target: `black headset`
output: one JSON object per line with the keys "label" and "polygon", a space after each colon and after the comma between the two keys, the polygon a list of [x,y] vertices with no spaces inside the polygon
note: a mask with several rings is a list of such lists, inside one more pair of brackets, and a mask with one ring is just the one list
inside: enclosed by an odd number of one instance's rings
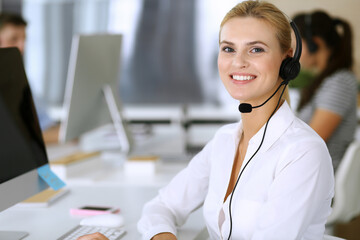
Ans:
{"label": "black headset", "polygon": [[284,59],[280,67],[280,71],[279,74],[282,79],[287,83],[298,75],[300,71],[300,62],[299,62],[302,50],[302,41],[300,33],[296,25],[292,20],[290,24],[294,32],[296,40],[296,49],[293,57],[288,57]]}
{"label": "black headset", "polygon": [[310,14],[306,14],[304,18],[305,24],[305,38],[307,45],[307,47],[310,53],[315,53],[318,49],[318,45],[313,41],[312,26],[312,15]]}

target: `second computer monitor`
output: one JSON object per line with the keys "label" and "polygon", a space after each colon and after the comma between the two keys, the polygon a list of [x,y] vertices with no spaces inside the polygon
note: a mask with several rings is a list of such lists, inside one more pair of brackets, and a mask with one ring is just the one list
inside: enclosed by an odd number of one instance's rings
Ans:
{"label": "second computer monitor", "polygon": [[[113,107],[113,113],[118,115],[117,109],[121,108],[118,93],[118,85],[121,62],[121,54],[122,36],[117,34],[97,34],[95,35],[80,35],[74,36],[72,46],[69,64],[68,76],[65,93],[64,106],[66,116],[61,125],[59,136],[61,143],[78,137],[91,130],[115,121],[109,108]],[[106,96],[111,99],[107,101],[105,93],[111,93]],[[119,118],[118,121],[123,121]]]}

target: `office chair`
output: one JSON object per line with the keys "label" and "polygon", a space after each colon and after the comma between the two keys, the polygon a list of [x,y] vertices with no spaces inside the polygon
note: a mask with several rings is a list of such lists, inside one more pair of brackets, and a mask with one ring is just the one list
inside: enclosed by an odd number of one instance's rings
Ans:
{"label": "office chair", "polygon": [[332,212],[327,221],[327,225],[332,225],[336,223],[343,223],[351,221],[352,219],[360,214],[360,186],[359,188],[360,180],[360,142],[355,141],[350,144],[345,153],[335,174],[335,193]]}
{"label": "office chair", "polygon": [[333,236],[328,235],[324,235],[323,240],[345,240],[345,239]]}

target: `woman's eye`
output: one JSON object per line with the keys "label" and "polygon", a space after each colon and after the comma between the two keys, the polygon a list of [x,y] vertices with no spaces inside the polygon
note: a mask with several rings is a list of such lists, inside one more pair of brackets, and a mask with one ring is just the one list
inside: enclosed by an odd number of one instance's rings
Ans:
{"label": "woman's eye", "polygon": [[223,50],[225,52],[234,52],[234,49],[229,47],[224,47]]}
{"label": "woman's eye", "polygon": [[250,52],[255,53],[264,52],[264,49],[260,48],[254,48],[250,50],[252,51]]}

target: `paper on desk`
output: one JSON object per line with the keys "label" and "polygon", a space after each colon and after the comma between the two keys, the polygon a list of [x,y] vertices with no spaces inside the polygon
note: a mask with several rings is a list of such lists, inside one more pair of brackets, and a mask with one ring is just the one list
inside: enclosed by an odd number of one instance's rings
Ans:
{"label": "paper on desk", "polygon": [[66,185],[50,168],[49,164],[45,164],[37,169],[39,175],[50,187],[56,191],[60,189]]}

